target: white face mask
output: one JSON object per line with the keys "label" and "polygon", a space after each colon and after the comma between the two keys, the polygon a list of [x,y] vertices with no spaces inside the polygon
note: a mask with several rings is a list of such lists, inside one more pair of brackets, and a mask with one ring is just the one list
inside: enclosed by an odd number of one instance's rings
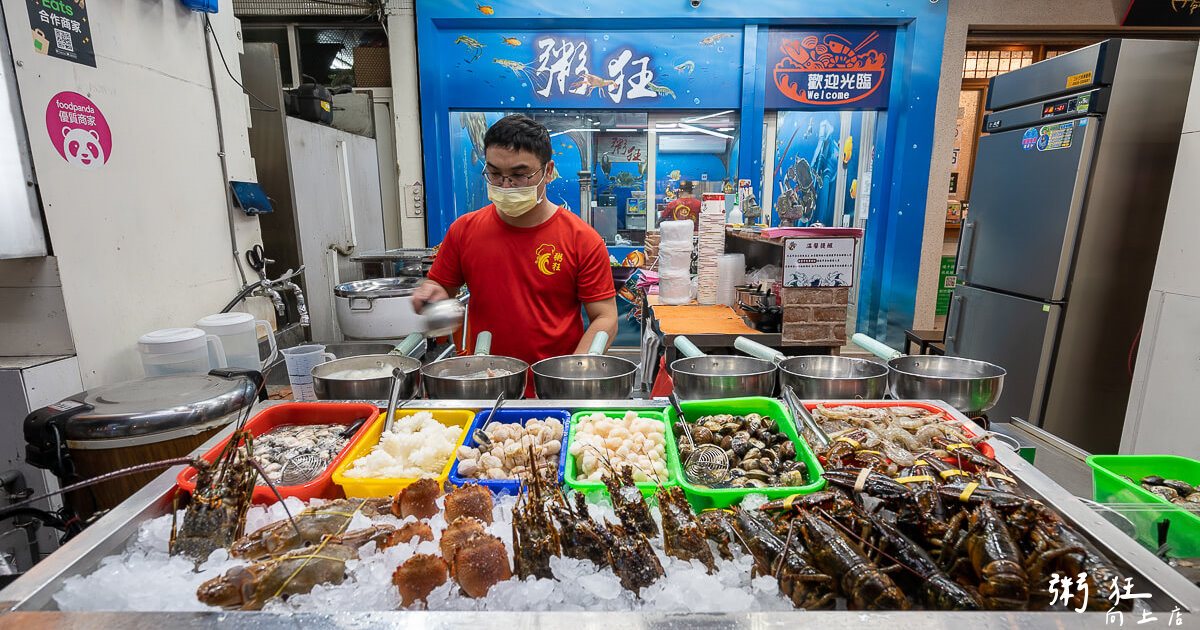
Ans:
{"label": "white face mask", "polygon": [[500,187],[487,182],[488,197],[496,206],[499,210],[507,216],[514,218],[521,216],[542,202],[537,193],[539,187],[546,177],[544,172],[542,181],[530,186],[507,188]]}

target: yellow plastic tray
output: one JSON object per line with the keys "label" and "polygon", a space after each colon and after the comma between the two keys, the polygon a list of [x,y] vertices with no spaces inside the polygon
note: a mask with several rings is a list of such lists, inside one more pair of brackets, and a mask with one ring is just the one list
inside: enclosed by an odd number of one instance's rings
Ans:
{"label": "yellow plastic tray", "polygon": [[[358,498],[390,497],[417,480],[416,478],[391,478],[379,479],[346,477],[344,473],[353,463],[370,452],[379,442],[383,430],[385,413],[378,418],[334,471],[332,475],[332,481],[342,488],[347,497]],[[452,410],[430,410],[435,420],[447,426],[459,426],[463,431],[457,441],[455,449],[449,456],[436,480],[444,486],[456,459],[457,447],[463,444],[468,428],[474,419],[475,411],[454,409]],[[397,419],[415,414],[422,410],[399,410],[394,413]]]}

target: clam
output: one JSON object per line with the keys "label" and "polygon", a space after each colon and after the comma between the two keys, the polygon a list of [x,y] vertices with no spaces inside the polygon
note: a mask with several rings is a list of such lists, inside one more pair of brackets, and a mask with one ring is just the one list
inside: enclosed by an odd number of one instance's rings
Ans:
{"label": "clam", "polygon": [[779,457],[785,460],[794,460],[796,456],[796,448],[794,443],[789,440],[781,444],[778,449]]}
{"label": "clam", "polygon": [[765,453],[770,451],[764,451],[759,447],[752,447],[743,455],[747,459],[756,459],[764,456]]}
{"label": "clam", "polygon": [[713,432],[704,426],[699,426],[692,429],[692,436],[696,444],[708,444],[713,442],[714,438]]}
{"label": "clam", "polygon": [[1152,476],[1146,476],[1141,479],[1141,483],[1143,486],[1148,484],[1151,485],[1162,485],[1165,480],[1162,476],[1156,476],[1150,475]]}
{"label": "clam", "polygon": [[747,479],[747,486],[757,488],[763,488],[767,487],[767,483],[764,481],[756,479]]}
{"label": "clam", "polygon": [[730,447],[736,454],[744,458],[746,454],[752,447],[750,441],[749,433],[743,431],[739,431],[732,435]]}
{"label": "clam", "polygon": [[778,476],[781,485],[786,486],[801,486],[806,484],[806,480],[805,476],[801,471],[786,471]]}

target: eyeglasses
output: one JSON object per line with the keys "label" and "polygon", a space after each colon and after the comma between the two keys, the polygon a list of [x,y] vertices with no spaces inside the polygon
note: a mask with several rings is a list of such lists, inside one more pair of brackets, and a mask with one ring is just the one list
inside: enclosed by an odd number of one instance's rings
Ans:
{"label": "eyeglasses", "polygon": [[511,185],[517,187],[523,187],[531,185],[540,172],[544,171],[545,165],[532,173],[507,176],[489,173],[486,169],[483,174],[486,181],[495,186],[500,186]]}

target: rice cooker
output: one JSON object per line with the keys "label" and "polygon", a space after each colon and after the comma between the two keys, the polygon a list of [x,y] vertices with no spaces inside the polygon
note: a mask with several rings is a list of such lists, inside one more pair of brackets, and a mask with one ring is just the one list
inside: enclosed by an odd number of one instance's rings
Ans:
{"label": "rice cooker", "polygon": [[424,332],[426,327],[425,318],[414,311],[412,304],[412,293],[424,282],[422,277],[395,277],[391,278],[379,278],[349,282],[337,285],[334,289],[337,322],[346,338],[357,340],[398,339],[414,332]]}

